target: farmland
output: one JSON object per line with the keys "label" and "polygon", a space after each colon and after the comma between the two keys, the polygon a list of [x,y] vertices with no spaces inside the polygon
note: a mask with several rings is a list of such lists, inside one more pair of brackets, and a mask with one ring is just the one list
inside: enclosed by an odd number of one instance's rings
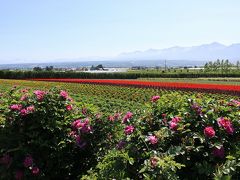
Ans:
{"label": "farmland", "polygon": [[213,84],[217,84],[236,85],[240,85],[240,78],[213,78],[209,77],[211,78],[140,78],[137,80],[148,81],[165,82],[181,82],[190,83]]}
{"label": "farmland", "polygon": [[223,80],[213,84],[202,84],[200,90],[196,85],[176,82],[169,83],[170,80],[163,84],[150,83],[148,79],[137,81],[124,81],[76,80],[64,79],[59,82],[55,79],[48,80],[53,82],[38,81],[12,80],[2,80],[0,82],[1,123],[0,136],[0,165],[1,178],[10,179],[17,177],[44,179],[60,178],[83,179],[189,179],[197,178],[210,179],[235,179],[239,178],[240,155],[239,140],[240,136],[239,125],[240,111],[239,84],[222,84]]}

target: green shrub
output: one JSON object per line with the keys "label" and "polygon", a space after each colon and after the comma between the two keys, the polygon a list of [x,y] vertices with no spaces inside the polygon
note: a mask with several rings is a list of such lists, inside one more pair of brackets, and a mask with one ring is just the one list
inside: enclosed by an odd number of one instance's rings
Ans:
{"label": "green shrub", "polygon": [[9,107],[6,108],[4,116],[5,120],[0,132],[0,151],[1,163],[0,170],[1,178],[6,179],[11,179],[15,176],[20,179],[23,176],[28,179],[35,178],[46,179],[72,177],[79,175],[81,170],[88,169],[92,157],[90,153],[91,149],[87,143],[85,147],[80,147],[76,145],[78,141],[76,137],[71,136],[71,124],[74,119],[85,117],[80,114],[78,109],[72,100],[65,91],[60,91],[55,89],[45,92],[46,91],[37,90],[33,92],[29,92],[25,88],[24,90],[14,91],[14,90],[9,93],[8,102]]}

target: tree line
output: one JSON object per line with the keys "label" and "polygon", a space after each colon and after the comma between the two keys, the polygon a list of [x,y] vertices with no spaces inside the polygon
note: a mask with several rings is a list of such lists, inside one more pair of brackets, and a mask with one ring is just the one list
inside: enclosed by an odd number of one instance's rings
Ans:
{"label": "tree line", "polygon": [[207,72],[216,72],[227,73],[232,71],[236,71],[240,70],[240,61],[237,61],[236,64],[231,63],[228,59],[224,60],[219,60],[219,59],[215,61],[210,61],[205,64],[204,66],[204,70]]}
{"label": "tree line", "polygon": [[199,72],[177,73],[143,73],[139,72],[133,73],[124,72],[120,73],[97,73],[75,72],[68,72],[46,71],[17,71],[1,70],[0,73],[0,78],[5,79],[21,79],[42,78],[73,78],[94,79],[127,79],[148,78],[188,78],[209,77],[240,77],[240,72],[238,71],[229,73],[209,72]]}

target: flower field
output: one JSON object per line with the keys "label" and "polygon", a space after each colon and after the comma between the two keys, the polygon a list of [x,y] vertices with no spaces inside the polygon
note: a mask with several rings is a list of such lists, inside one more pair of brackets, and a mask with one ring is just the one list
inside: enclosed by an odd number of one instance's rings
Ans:
{"label": "flower field", "polygon": [[144,83],[136,81],[115,81],[105,80],[100,82],[95,80],[78,80],[78,83],[64,83],[71,80],[61,80],[61,82],[51,79],[55,82],[11,80],[0,80],[0,179],[112,179],[240,179],[240,109],[239,88],[235,86],[204,86],[198,87],[191,84],[172,83],[166,84]]}
{"label": "flower field", "polygon": [[173,90],[179,90],[198,91],[202,92],[221,93],[225,93],[232,94],[240,96],[240,85],[232,85],[204,84],[188,83],[174,82],[162,82],[146,81],[126,80],[113,80],[93,79],[34,79],[33,80],[43,81],[58,82],[75,83],[79,83],[100,84],[110,85],[125,86],[143,87],[152,88],[157,88]]}

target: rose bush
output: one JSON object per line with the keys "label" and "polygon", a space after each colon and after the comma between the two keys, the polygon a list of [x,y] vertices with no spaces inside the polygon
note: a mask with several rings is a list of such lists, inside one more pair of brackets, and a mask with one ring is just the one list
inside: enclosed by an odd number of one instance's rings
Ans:
{"label": "rose bush", "polygon": [[[66,91],[61,91],[57,89],[53,89],[49,91],[36,90],[34,91],[22,90],[14,89],[4,95],[5,103],[4,110],[4,121],[0,130],[0,169],[1,179],[13,179],[14,176],[17,179],[29,179],[36,178],[38,179],[73,178],[84,172],[92,166],[95,156],[91,154],[93,148],[91,148],[92,145],[90,140],[92,134],[81,134],[85,131],[91,132],[84,128],[90,127],[90,120],[88,120],[88,126],[83,126],[73,130],[71,124],[77,119],[83,119],[87,117],[81,113],[81,108],[76,106]],[[81,131],[77,132],[79,128]],[[83,144],[83,138],[84,140],[84,147]]]}
{"label": "rose bush", "polygon": [[124,112],[108,110],[101,112],[94,105],[81,102],[74,102],[66,91],[56,89],[48,90],[33,90],[27,89],[19,90],[15,87],[8,93],[1,94],[0,99],[1,105],[0,109],[2,121],[0,128],[0,173],[2,179],[117,179],[210,179],[230,178],[235,179],[239,178],[240,154],[240,133],[239,126],[240,108],[238,99],[226,100],[219,99],[209,96],[205,97],[200,94],[185,95],[175,92],[153,96],[145,106],[134,111]]}
{"label": "rose bush", "polygon": [[[88,176],[84,176],[83,179],[105,178],[110,179],[124,179],[128,178],[133,179],[194,179],[198,178],[203,179],[220,179],[224,178],[233,179],[237,179],[240,174],[240,145],[239,141],[240,137],[239,105],[237,100],[229,101],[217,100],[210,98],[205,98],[199,95],[190,97],[186,95],[185,96],[174,93],[170,95],[163,95],[157,98],[151,98],[151,103],[144,109],[135,112],[128,121],[117,122],[122,124],[122,133],[115,147],[111,150],[101,159],[95,169],[91,169]],[[126,119],[126,114],[122,119]]]}

